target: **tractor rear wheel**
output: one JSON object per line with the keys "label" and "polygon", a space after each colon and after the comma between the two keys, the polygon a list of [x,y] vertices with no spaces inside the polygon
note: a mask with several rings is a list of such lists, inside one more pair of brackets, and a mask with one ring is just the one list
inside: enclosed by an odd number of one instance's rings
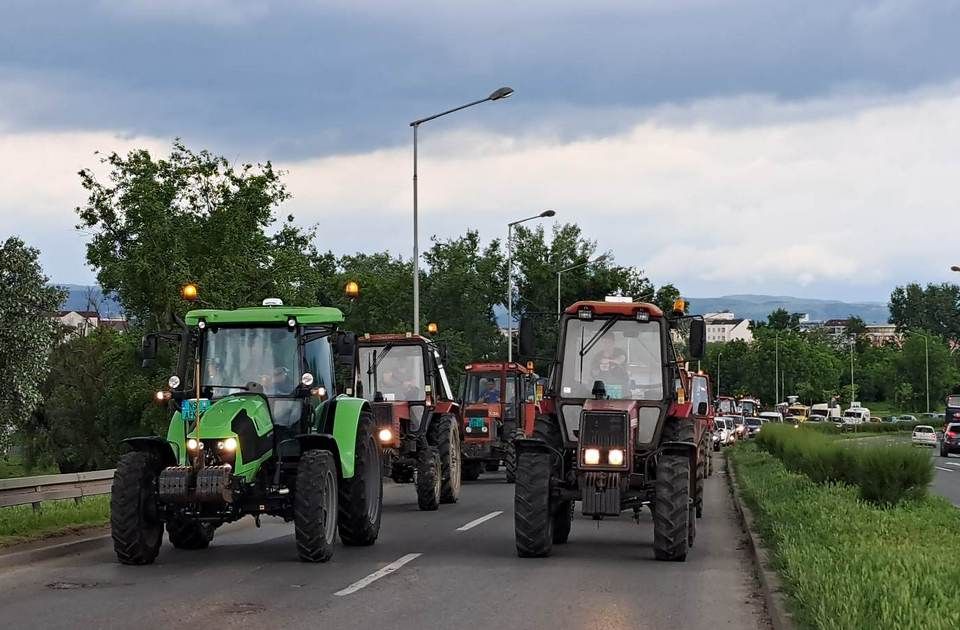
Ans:
{"label": "tractor rear wheel", "polygon": [[438,509],[441,495],[441,469],[439,456],[433,448],[425,444],[421,444],[418,453],[418,464],[416,478],[416,487],[419,510],[433,511]]}
{"label": "tractor rear wheel", "polygon": [[567,543],[571,529],[575,505],[575,501],[564,501],[558,505],[553,516],[553,525],[552,538],[554,544],[563,544]]}
{"label": "tractor rear wheel", "polygon": [[430,443],[436,448],[441,464],[441,503],[455,503],[459,498],[461,486],[461,443],[457,420],[455,416],[445,413],[436,423],[431,425],[430,430],[431,438]]}
{"label": "tractor rear wheel", "polygon": [[463,463],[463,468],[462,479],[468,481],[474,481],[478,479],[482,470],[482,463],[478,461],[467,461]]}
{"label": "tractor rear wheel", "polygon": [[111,529],[115,552],[121,564],[136,565],[151,564],[157,557],[163,536],[163,524],[159,518],[157,507],[158,496],[157,477],[161,467],[159,459],[152,453],[134,451],[121,456],[116,468],[111,495]]}
{"label": "tractor rear wheel", "polygon": [[414,467],[404,464],[394,464],[391,468],[391,476],[394,482],[399,484],[404,483],[412,483],[414,480]]}
{"label": "tractor rear wheel", "polygon": [[333,455],[328,450],[312,449],[303,453],[299,461],[294,502],[294,513],[295,535],[299,558],[306,562],[325,562],[332,558],[337,531],[338,496],[337,481],[337,469]]}
{"label": "tractor rear wheel", "polygon": [[692,507],[690,499],[690,458],[683,454],[667,454],[660,455],[657,462],[655,488],[655,499],[653,508],[654,526],[654,553],[657,560],[684,561],[688,552],[691,525]]}
{"label": "tractor rear wheel", "polygon": [[515,532],[517,552],[520,557],[545,557],[551,553],[554,540],[554,519],[550,507],[550,480],[552,472],[551,454],[529,451],[519,454],[515,487]]}
{"label": "tractor rear wheel", "polygon": [[487,462],[484,467],[485,472],[498,472],[499,468],[499,461],[494,461],[492,462]]}
{"label": "tractor rear wheel", "polygon": [[183,550],[194,550],[207,549],[214,536],[215,527],[211,524],[185,518],[174,518],[166,523],[167,534],[170,542],[175,548]]}
{"label": "tractor rear wheel", "polygon": [[343,480],[340,487],[338,519],[339,537],[345,546],[364,546],[373,544],[378,537],[381,519],[383,491],[380,452],[374,436],[375,421],[371,413],[365,411],[360,414],[357,431],[356,442],[354,474],[352,478]]}
{"label": "tractor rear wheel", "polygon": [[515,443],[516,439],[524,438],[525,436],[522,430],[516,429],[510,435],[504,450],[504,459],[503,459],[507,483],[514,483],[516,476],[516,465],[517,467]]}

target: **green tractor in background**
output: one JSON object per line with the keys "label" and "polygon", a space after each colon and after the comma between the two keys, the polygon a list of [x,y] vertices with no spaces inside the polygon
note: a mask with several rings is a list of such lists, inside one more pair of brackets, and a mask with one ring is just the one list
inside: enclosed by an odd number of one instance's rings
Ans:
{"label": "green tractor in background", "polygon": [[[324,562],[332,557],[337,532],[345,545],[370,545],[378,538],[382,505],[382,472],[374,419],[369,403],[352,395],[357,366],[355,335],[339,330],[344,315],[338,309],[326,307],[286,307],[280,300],[266,299],[262,306],[229,310],[189,310],[176,332],[154,333],[143,338],[144,364],[155,359],[160,338],[180,344],[176,373],[169,378],[169,389],[157,392],[157,399],[174,410],[166,437],[141,437],[124,440],[132,449],[118,460],[111,497],[111,525],[115,551],[121,564],[151,564],[158,555],[165,527],[171,544],[178,549],[204,549],[210,544],[217,526],[248,516],[270,515],[294,522],[298,556],[305,562]],[[181,294],[196,300],[196,288],[189,284]]]}

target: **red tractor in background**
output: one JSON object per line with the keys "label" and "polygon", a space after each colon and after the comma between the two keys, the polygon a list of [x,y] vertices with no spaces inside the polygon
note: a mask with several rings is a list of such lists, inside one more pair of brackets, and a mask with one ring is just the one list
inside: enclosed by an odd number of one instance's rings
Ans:
{"label": "red tractor in background", "polygon": [[[549,556],[554,545],[568,542],[575,501],[582,501],[583,514],[598,520],[630,510],[639,521],[641,507],[649,506],[653,512],[654,554],[658,560],[684,561],[696,535],[696,519],[702,512],[703,478],[709,474],[709,433],[713,425],[709,378],[688,370],[687,360],[703,357],[706,330],[702,319],[684,316],[685,303],[679,299],[670,315],[654,305],[615,298],[611,301],[580,301],[567,308],[561,317],[557,357],[532,437],[516,440],[515,532],[518,555],[524,557]],[[521,331],[521,354],[532,355],[531,351]]]}
{"label": "red tractor in background", "polygon": [[483,470],[495,472],[503,460],[508,484],[515,482],[516,460],[513,442],[518,438],[531,436],[535,419],[539,411],[538,403],[542,389],[537,382],[539,378],[532,370],[533,364],[495,362],[477,362],[466,365],[461,400],[464,428],[463,462],[463,480],[475,481]]}
{"label": "red tractor in background", "polygon": [[399,334],[366,334],[358,338],[359,381],[356,388],[358,396],[371,402],[385,475],[398,483],[415,483],[419,508],[423,510],[436,510],[440,503],[453,503],[458,500],[461,486],[461,452],[463,437],[460,409],[453,397],[448,378],[444,369],[441,349],[430,339],[409,333]]}

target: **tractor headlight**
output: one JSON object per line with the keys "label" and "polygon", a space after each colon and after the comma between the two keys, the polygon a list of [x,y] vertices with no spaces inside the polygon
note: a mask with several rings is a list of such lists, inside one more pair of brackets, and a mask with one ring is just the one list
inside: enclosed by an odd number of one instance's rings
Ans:
{"label": "tractor headlight", "polygon": [[488,432],[488,428],[485,424],[481,429],[481,430],[483,433],[487,433]]}
{"label": "tractor headlight", "polygon": [[199,450],[200,442],[193,438],[187,440],[186,446],[188,450],[193,451]]}
{"label": "tractor headlight", "polygon": [[468,426],[465,427],[465,432],[468,433],[472,433],[472,427]]}
{"label": "tractor headlight", "polygon": [[588,465],[595,465],[599,464],[600,460],[600,453],[599,449],[595,448],[587,448],[584,452],[584,463]]}
{"label": "tractor headlight", "polygon": [[378,436],[380,442],[385,443],[391,442],[393,439],[393,435],[391,429],[387,428],[384,428],[379,431]]}
{"label": "tractor headlight", "polygon": [[176,375],[172,375],[168,380],[168,385],[170,389],[177,389],[181,383],[181,379]]}
{"label": "tractor headlight", "polygon": [[238,443],[236,438],[230,437],[219,443],[220,449],[229,452],[233,452],[237,449]]}
{"label": "tractor headlight", "polygon": [[623,450],[619,449],[611,449],[608,454],[608,463],[613,466],[619,466],[623,465],[624,459],[624,454]]}

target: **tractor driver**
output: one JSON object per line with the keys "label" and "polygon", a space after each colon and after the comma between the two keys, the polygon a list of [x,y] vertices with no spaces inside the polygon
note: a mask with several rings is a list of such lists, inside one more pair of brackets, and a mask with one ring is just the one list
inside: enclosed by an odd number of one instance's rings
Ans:
{"label": "tractor driver", "polygon": [[412,375],[409,373],[409,369],[404,362],[389,361],[380,369],[379,389],[385,394],[393,394],[397,400],[420,400],[419,390]]}
{"label": "tractor driver", "polygon": [[484,388],[481,393],[480,402],[488,404],[498,403],[500,399],[499,390],[497,382],[497,379],[491,378],[486,380]]}

